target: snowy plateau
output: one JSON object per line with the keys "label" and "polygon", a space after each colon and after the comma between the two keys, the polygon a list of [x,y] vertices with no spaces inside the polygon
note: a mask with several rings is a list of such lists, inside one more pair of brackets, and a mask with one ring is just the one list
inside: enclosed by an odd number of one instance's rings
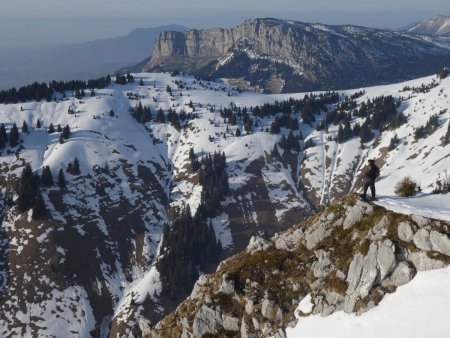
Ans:
{"label": "snowy plateau", "polygon": [[[16,207],[2,203],[2,224],[0,233],[0,337],[130,337],[147,331],[177,306],[163,299],[160,273],[157,268],[164,225],[170,223],[172,210],[188,205],[194,213],[200,202],[202,187],[189,159],[190,149],[200,158],[218,151],[226,155],[229,189],[211,223],[224,249],[223,259],[244,250],[252,236],[264,232],[273,235],[298,224],[351,192],[360,191],[363,171],[369,159],[374,158],[381,169],[381,176],[377,184],[378,205],[397,213],[450,221],[450,194],[432,194],[438,180],[448,180],[450,161],[449,125],[450,121],[450,78],[440,79],[435,75],[407,82],[338,92],[340,102],[329,105],[308,124],[302,121],[300,112],[293,112],[291,117],[299,121],[299,129],[292,131],[296,137],[302,134],[299,151],[279,148],[279,156],[273,156],[273,147],[291,132],[282,126],[280,133],[268,132],[277,114],[260,117],[252,114],[249,108],[290,99],[302,100],[307,93],[268,95],[242,91],[227,84],[226,80],[214,81],[200,80],[185,74],[173,76],[168,73],[135,73],[136,82],[124,85],[113,84],[79,100],[69,91],[52,101],[0,104],[0,121],[9,131],[14,123],[20,128],[25,120],[29,127],[28,133],[20,132],[20,146],[3,148],[0,158],[0,182],[3,196],[15,197],[15,184],[27,162],[39,174],[44,166],[50,167],[54,177],[76,157],[80,164],[80,175],[66,174],[66,187],[63,192],[57,185],[41,190],[50,217],[46,220],[34,220],[29,212],[18,213]],[[412,281],[384,299],[379,306],[360,316],[338,312],[328,317],[310,316],[288,332],[288,337],[331,337],[328,328],[337,334],[342,328],[358,327],[354,337],[368,337],[379,329],[372,326],[389,317],[394,326],[394,313],[415,311],[418,301],[431,310],[424,320],[429,326],[446,316],[448,305],[450,279],[448,269],[419,273]],[[407,119],[398,127],[373,130],[373,139],[362,145],[360,137],[351,137],[344,142],[336,142],[339,124],[330,124],[325,128],[317,128],[328,112],[339,107],[350,116],[350,125],[364,124],[365,118],[352,115],[363,103],[381,96],[393,96],[399,103],[398,109]],[[192,113],[196,116],[177,129],[168,123],[138,123],[129,111],[139,103],[149,107],[154,117],[158,110]],[[225,121],[220,110],[234,107],[247,108],[254,125],[252,132],[245,132],[240,116],[234,126]],[[398,198],[394,192],[396,184],[407,175],[421,186],[421,192],[410,198]],[[59,143],[59,133],[47,133],[50,124],[70,127],[71,135],[64,143]],[[416,130],[426,125],[433,116],[435,122],[433,130],[422,137],[415,137]],[[409,329],[392,337],[413,337],[416,317],[407,315],[411,321]],[[433,337],[448,337],[448,330],[436,323]],[[353,95],[355,106],[340,105]],[[35,128],[38,118],[42,127]],[[243,133],[236,137],[237,128]]]}

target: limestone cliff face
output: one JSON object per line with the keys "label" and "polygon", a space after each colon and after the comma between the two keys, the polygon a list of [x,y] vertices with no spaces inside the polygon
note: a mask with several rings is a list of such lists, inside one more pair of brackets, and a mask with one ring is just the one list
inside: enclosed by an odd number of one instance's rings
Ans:
{"label": "limestone cliff face", "polygon": [[155,43],[153,56],[149,63],[144,67],[144,71],[168,71],[179,70],[210,77],[221,77],[245,80],[252,86],[270,92],[283,92],[357,87],[367,85],[396,81],[433,73],[440,67],[447,65],[450,61],[450,51],[429,41],[395,32],[352,26],[329,26],[271,19],[250,19],[235,28],[223,29],[192,30],[185,32],[165,32],[160,34]]}

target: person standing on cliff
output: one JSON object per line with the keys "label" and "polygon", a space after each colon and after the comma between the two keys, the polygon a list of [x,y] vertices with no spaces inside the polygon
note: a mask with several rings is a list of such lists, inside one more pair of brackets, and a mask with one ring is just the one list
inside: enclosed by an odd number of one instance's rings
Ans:
{"label": "person standing on cliff", "polygon": [[362,199],[367,199],[367,191],[370,186],[371,194],[371,199],[374,200],[376,199],[376,195],[375,182],[377,178],[380,174],[380,169],[376,166],[375,161],[376,160],[370,159],[368,160],[369,166],[368,170],[364,173],[365,179],[365,181],[363,193],[361,196]]}

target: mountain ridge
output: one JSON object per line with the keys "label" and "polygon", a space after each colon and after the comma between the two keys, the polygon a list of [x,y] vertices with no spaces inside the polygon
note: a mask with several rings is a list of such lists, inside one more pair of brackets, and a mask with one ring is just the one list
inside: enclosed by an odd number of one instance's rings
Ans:
{"label": "mountain ridge", "polygon": [[[0,308],[0,334],[16,336],[49,335],[66,336],[70,330],[84,336],[127,336],[146,323],[152,325],[178,306],[180,300],[171,300],[163,294],[167,289],[157,264],[164,247],[164,224],[171,224],[176,211],[189,204],[193,215],[199,208],[204,188],[195,162],[215,153],[225,154],[228,191],[219,202],[219,206],[207,221],[222,244],[224,258],[245,249],[252,235],[279,233],[359,187],[367,158],[375,158],[381,169],[381,179],[377,184],[380,202],[404,210],[421,210],[409,200],[394,198],[394,186],[407,174],[418,181],[424,193],[430,194],[449,165],[449,116],[450,78],[432,76],[398,84],[339,92],[266,95],[243,91],[220,81],[209,81],[185,74],[134,73],[134,82],[112,85],[77,98],[72,91],[54,94],[48,101],[0,104],[0,114],[9,138],[0,156],[3,218],[0,234]],[[20,213],[17,206],[17,186],[27,162],[39,177],[45,166],[50,166],[54,179],[61,168],[66,178],[66,186],[39,186],[50,219],[33,219],[32,209]],[[363,139],[352,130],[367,120],[373,121],[370,138]],[[19,145],[11,146],[9,136],[14,122],[21,129]],[[70,126],[70,137],[61,140],[58,126]],[[352,135],[339,135],[347,123],[351,123]],[[140,103],[151,110],[151,118],[139,109]],[[51,313],[59,307],[65,310],[57,319]],[[80,174],[73,170],[74,157],[79,161]],[[27,325],[38,321],[47,323],[46,327]],[[441,214],[450,215],[443,202]],[[434,195],[446,202],[448,195]],[[419,195],[414,201],[422,201],[428,197]],[[28,126],[28,132],[22,130],[24,120]],[[216,269],[205,265],[205,272]],[[48,131],[51,122],[55,132]],[[390,115],[379,114],[389,110]]]}
{"label": "mountain ridge", "polygon": [[144,71],[185,71],[205,77],[218,78],[222,77],[240,81],[243,86],[249,86],[270,93],[353,88],[377,84],[407,80],[409,76],[417,77],[436,72],[431,68],[442,67],[448,63],[449,49],[430,41],[406,34],[364,27],[347,25],[335,26],[319,24],[309,24],[293,21],[268,18],[262,19],[248,19],[234,28],[220,29],[191,30],[183,33],[171,32],[161,33],[155,42],[154,53],[150,62],[144,67]]}

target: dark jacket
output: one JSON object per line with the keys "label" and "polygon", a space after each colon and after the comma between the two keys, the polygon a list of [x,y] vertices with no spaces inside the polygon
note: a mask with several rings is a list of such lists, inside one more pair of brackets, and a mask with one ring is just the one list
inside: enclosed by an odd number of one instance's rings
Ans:
{"label": "dark jacket", "polygon": [[380,171],[378,167],[373,163],[374,164],[370,164],[368,171],[365,174],[365,175],[368,179],[375,180],[379,175]]}

